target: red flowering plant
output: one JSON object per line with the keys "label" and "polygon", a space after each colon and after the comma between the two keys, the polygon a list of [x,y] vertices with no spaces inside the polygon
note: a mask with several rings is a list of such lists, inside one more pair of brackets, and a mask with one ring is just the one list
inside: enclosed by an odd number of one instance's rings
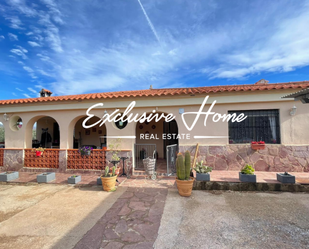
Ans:
{"label": "red flowering plant", "polygon": [[252,141],[251,144],[251,148],[254,150],[261,150],[265,149],[265,142],[263,141]]}
{"label": "red flowering plant", "polygon": [[252,141],[251,144],[265,144],[265,142],[263,141]]}

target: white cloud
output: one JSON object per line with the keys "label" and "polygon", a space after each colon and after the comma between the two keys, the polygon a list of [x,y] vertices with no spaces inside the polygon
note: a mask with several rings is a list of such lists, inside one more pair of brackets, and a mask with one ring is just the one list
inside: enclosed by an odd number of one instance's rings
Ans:
{"label": "white cloud", "polygon": [[45,13],[40,13],[39,16],[39,24],[43,25],[45,28],[43,31],[44,35],[45,33],[45,38],[46,42],[48,42],[51,48],[52,49],[56,52],[63,52],[61,39],[59,35],[59,30],[57,26],[53,24],[53,23],[50,19],[50,15]]}
{"label": "white cloud", "polygon": [[41,85],[35,85],[35,87],[40,89],[45,88]]}
{"label": "white cloud", "polygon": [[28,41],[28,44],[33,47],[40,47],[41,45],[36,42],[30,41]]}
{"label": "white cloud", "polygon": [[4,18],[10,22],[10,25],[9,26],[14,29],[23,29],[22,24],[22,23],[18,17],[16,16],[9,16]]}
{"label": "white cloud", "polygon": [[5,39],[5,38],[2,34],[0,37],[0,41]]}
{"label": "white cloud", "polygon": [[27,98],[31,98],[31,96],[27,94],[22,94]]}
{"label": "white cloud", "polygon": [[39,69],[38,72],[40,72],[42,75],[50,77],[54,77],[54,75],[45,71],[41,69]]}
{"label": "white cloud", "polygon": [[16,47],[22,51],[24,53],[28,53],[28,50],[27,50],[21,46],[17,45]]}
{"label": "white cloud", "polygon": [[10,51],[15,54],[23,58],[23,59],[27,59],[26,53],[29,51],[22,49],[11,49]]}
{"label": "white cloud", "polygon": [[22,0],[8,0],[7,3],[11,5],[14,9],[18,10],[20,13],[25,15],[29,17],[33,17],[37,15],[37,11],[35,9],[28,6],[27,7],[26,1]]}
{"label": "white cloud", "polygon": [[14,88],[17,90],[23,92],[23,90],[19,88]]}
{"label": "white cloud", "polygon": [[37,91],[32,88],[28,87],[27,89],[31,92],[37,94]]}
{"label": "white cloud", "polygon": [[12,93],[13,96],[17,96],[17,94],[13,92]]}
{"label": "white cloud", "polygon": [[10,33],[8,33],[9,39],[12,41],[18,41],[18,36],[14,34]]}
{"label": "white cloud", "polygon": [[37,54],[38,57],[43,61],[50,61],[50,57],[47,56],[42,54]]}
{"label": "white cloud", "polygon": [[27,66],[23,66],[23,69],[28,72],[31,73],[35,71],[31,68]]}

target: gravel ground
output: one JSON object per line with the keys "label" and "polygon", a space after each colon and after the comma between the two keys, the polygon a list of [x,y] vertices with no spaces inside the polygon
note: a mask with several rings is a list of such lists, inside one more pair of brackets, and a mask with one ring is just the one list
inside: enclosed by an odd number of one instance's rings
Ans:
{"label": "gravel ground", "polygon": [[187,198],[179,196],[176,189],[169,189],[169,191],[157,239],[155,243],[155,248],[159,249],[168,248],[261,248],[309,248],[309,194],[295,193],[264,193],[246,192],[194,191],[191,197]]}

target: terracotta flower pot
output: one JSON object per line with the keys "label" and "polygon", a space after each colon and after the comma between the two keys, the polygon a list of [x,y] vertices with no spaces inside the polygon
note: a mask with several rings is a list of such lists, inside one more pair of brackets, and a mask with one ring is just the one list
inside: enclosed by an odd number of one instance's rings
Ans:
{"label": "terracotta flower pot", "polygon": [[116,176],[110,177],[101,177],[103,189],[105,191],[111,191],[115,189],[116,180],[117,178],[117,174]]}
{"label": "terracotta flower pot", "polygon": [[193,186],[194,178],[192,177],[190,177],[190,180],[180,180],[176,178],[176,182],[179,194],[182,196],[187,197],[191,196]]}
{"label": "terracotta flower pot", "polygon": [[266,144],[251,144],[251,148],[254,150],[264,150],[266,146],[264,145]]}

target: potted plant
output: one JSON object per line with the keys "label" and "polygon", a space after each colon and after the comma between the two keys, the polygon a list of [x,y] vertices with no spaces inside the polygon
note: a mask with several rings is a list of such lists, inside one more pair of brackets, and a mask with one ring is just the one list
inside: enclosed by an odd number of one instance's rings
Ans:
{"label": "potted plant", "polygon": [[191,167],[191,157],[189,151],[185,151],[185,159],[184,159],[182,154],[178,152],[176,163],[176,171],[177,175],[176,182],[179,194],[186,197],[191,196],[194,179],[193,177],[190,177]]}
{"label": "potted plant", "polygon": [[[120,158],[118,154],[120,152],[119,148],[121,143],[121,139],[114,139],[109,145],[109,149],[112,154],[111,160],[110,161],[116,168],[115,171],[115,172],[117,176],[120,172],[120,167],[116,167],[119,164],[120,160]],[[111,172],[112,168],[110,168],[110,173],[113,173]]]}
{"label": "potted plant", "polygon": [[241,171],[240,173],[239,171],[239,180],[242,182],[256,182],[256,175],[254,173],[255,170],[254,169],[251,165],[246,165]]}
{"label": "potted plant", "polygon": [[38,157],[42,156],[44,151],[45,151],[45,148],[39,147],[40,148],[36,148],[31,151],[36,152],[36,156]]}
{"label": "potted plant", "polygon": [[16,172],[7,171],[7,172],[0,173],[0,182],[6,182],[14,180],[18,178],[19,176],[19,172],[16,171]]}
{"label": "potted plant", "polygon": [[75,184],[81,181],[81,175],[73,175],[68,178],[68,183],[71,184]]}
{"label": "potted plant", "polygon": [[251,148],[254,150],[264,150],[265,148],[265,142],[263,141],[255,142],[257,141],[252,141],[251,144]]}
{"label": "potted plant", "polygon": [[210,181],[210,176],[209,172],[211,172],[213,168],[205,165],[203,165],[203,160],[201,161],[196,163],[196,166],[193,168],[196,172],[196,180],[199,181]]}
{"label": "potted plant", "polygon": [[104,192],[105,191],[112,191],[116,190],[115,186],[117,178],[116,172],[116,167],[114,166],[113,165],[112,170],[111,174],[108,166],[106,166],[104,171],[102,175],[101,174],[101,179]]}
{"label": "potted plant", "polygon": [[283,173],[277,173],[277,180],[282,183],[291,183],[295,184],[295,176],[288,173],[289,172],[285,172]]}
{"label": "potted plant", "polygon": [[90,155],[92,150],[93,150],[93,148],[89,146],[81,146],[83,147],[79,148],[79,152],[82,156],[83,155],[89,156]]}

